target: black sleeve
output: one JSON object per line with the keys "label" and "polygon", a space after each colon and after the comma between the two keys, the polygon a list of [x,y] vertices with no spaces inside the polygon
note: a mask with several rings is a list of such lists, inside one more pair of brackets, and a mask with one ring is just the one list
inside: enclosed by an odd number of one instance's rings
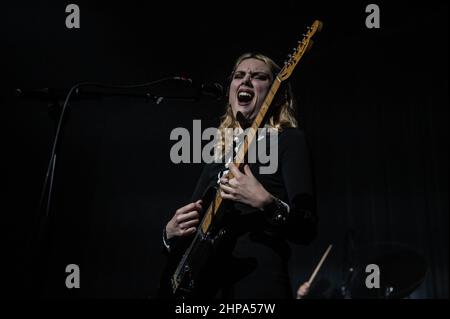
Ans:
{"label": "black sleeve", "polygon": [[191,197],[191,202],[194,202],[198,200],[203,198],[205,191],[211,186],[212,182],[214,182],[215,181],[212,175],[211,164],[207,165],[204,166],[197,183],[195,188]]}
{"label": "black sleeve", "polygon": [[281,172],[288,198],[288,202],[290,209],[287,219],[283,226],[287,239],[297,244],[305,244],[310,242],[315,238],[317,230],[317,219],[310,161],[310,156],[305,137],[303,132],[297,129],[287,129],[281,133],[279,139]]}
{"label": "black sleeve", "polygon": [[[198,200],[203,198],[204,193],[211,183],[211,171],[208,165],[205,165],[202,170],[200,177],[197,183],[193,193],[191,197],[191,201],[189,202],[194,202]],[[181,238],[175,237],[168,241],[165,231],[165,224],[162,235],[163,251],[166,252],[171,252],[175,251],[178,253],[184,250],[186,245],[191,237]]]}

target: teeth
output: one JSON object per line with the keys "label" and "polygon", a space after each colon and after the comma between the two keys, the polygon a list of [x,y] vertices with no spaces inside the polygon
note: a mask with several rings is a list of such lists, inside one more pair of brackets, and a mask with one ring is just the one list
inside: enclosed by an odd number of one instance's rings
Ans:
{"label": "teeth", "polygon": [[239,97],[251,97],[252,95],[250,93],[246,92],[240,92],[239,95]]}

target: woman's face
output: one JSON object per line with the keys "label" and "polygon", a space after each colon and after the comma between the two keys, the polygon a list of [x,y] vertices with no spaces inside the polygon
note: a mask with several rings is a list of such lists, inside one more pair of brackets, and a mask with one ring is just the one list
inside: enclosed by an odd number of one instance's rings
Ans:
{"label": "woman's face", "polygon": [[266,63],[258,59],[250,58],[242,61],[237,67],[233,75],[229,91],[229,101],[235,118],[238,111],[242,113],[247,120],[253,120],[260,109],[263,102],[271,86],[273,80],[270,68]]}

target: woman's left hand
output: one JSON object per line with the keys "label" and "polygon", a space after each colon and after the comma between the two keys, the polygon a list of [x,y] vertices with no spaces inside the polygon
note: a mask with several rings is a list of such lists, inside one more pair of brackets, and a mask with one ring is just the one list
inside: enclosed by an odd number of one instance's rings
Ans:
{"label": "woman's left hand", "polygon": [[243,203],[262,210],[262,209],[273,201],[273,197],[272,196],[253,175],[248,165],[244,165],[244,172],[242,172],[231,162],[229,168],[234,177],[229,180],[225,176],[220,179],[221,198],[234,201]]}

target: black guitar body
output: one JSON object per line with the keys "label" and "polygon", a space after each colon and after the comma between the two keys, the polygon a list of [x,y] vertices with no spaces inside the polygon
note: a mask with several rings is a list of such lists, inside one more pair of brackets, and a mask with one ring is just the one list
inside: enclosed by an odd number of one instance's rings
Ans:
{"label": "black guitar body", "polygon": [[[213,297],[215,285],[220,279],[221,274],[214,272],[222,257],[219,253],[226,242],[227,235],[227,230],[223,227],[227,208],[227,205],[222,205],[215,218],[214,226],[204,235],[199,226],[197,231],[193,236],[186,238],[180,238],[169,254],[168,259],[162,274],[160,285],[159,298],[168,299],[184,299],[207,298]],[[204,209],[202,216],[213,201],[217,191],[215,187],[210,187],[205,193],[202,199]]]}

